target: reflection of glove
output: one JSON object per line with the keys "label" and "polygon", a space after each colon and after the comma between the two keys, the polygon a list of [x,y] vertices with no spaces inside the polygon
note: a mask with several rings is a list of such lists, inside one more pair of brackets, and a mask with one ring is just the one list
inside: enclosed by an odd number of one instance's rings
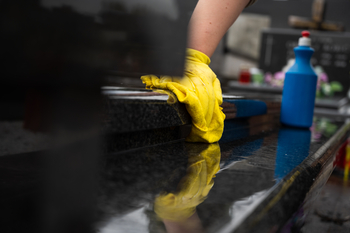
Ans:
{"label": "reflection of glove", "polygon": [[178,222],[187,219],[193,215],[196,209],[196,206],[203,202],[214,184],[213,178],[219,170],[220,156],[220,147],[216,142],[215,144],[211,144],[203,151],[200,154],[196,153],[189,153],[189,163],[186,176],[182,178],[178,186],[178,191],[175,193],[162,194],[155,199],[154,209],[157,215],[162,219],[164,219]]}
{"label": "reflection of glove", "polygon": [[186,140],[190,142],[206,142],[210,143],[218,141],[222,135],[225,116],[220,106],[222,103],[222,96],[220,83],[215,74],[209,67],[210,59],[205,54],[193,49],[187,49],[186,64],[184,75],[184,77],[177,77],[163,76],[159,78],[153,75],[142,76],[141,79],[146,84],[146,88],[171,90],[177,97],[179,101],[185,104],[188,111],[192,118],[192,130]]}

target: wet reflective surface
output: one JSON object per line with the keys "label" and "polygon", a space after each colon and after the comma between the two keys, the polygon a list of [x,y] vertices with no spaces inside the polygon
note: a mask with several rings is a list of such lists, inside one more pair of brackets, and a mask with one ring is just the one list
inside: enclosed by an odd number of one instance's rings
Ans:
{"label": "wet reflective surface", "polygon": [[[72,215],[62,220],[62,224],[67,224],[67,218],[83,225],[83,232],[250,232],[266,232],[280,230],[291,216],[301,208],[307,213],[307,205],[328,178],[333,168],[334,155],[339,145],[347,135],[349,126],[343,122],[337,122],[326,119],[315,119],[316,123],[313,131],[282,127],[269,123],[257,125],[249,124],[249,118],[227,124],[223,140],[216,144],[187,143],[181,140],[164,144],[105,155],[96,162],[95,173],[88,164],[83,163],[84,159],[76,156],[51,160],[38,153],[4,156],[0,158],[1,185],[0,214],[3,223],[0,227],[7,232],[46,232],[42,226],[55,217],[55,211],[60,211],[60,206],[50,206],[50,199],[59,198],[61,206],[70,205]],[[85,210],[93,215],[74,215],[74,200],[84,198],[90,203]],[[60,172],[48,172],[47,169],[52,162],[65,164],[61,177],[51,177]],[[52,185],[54,180],[55,184],[64,181],[69,183],[62,186]],[[57,189],[65,186],[63,191]]]}
{"label": "wet reflective surface", "polygon": [[331,232],[344,233],[350,231],[350,219],[349,215],[350,205],[350,201],[349,197],[350,193],[350,182],[343,179],[343,174],[339,174],[338,172],[334,172],[329,179],[320,193],[309,215],[307,215],[305,219],[300,219],[298,224],[300,228],[301,232],[320,233]]}

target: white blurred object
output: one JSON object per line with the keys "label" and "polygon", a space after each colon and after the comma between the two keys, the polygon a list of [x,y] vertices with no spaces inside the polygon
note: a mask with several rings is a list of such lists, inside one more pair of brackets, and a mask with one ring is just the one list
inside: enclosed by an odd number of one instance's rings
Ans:
{"label": "white blurred object", "polygon": [[286,65],[282,68],[282,72],[286,73],[289,69],[290,68],[294,65],[295,61],[295,60],[296,59],[293,58],[289,59]]}
{"label": "white blurred object", "polygon": [[237,19],[234,24],[230,27],[227,33],[227,43],[226,45],[228,49],[242,55],[258,60],[260,51],[261,35],[261,30],[265,29],[270,27],[270,23],[271,21],[270,16],[266,15],[254,14],[242,13]]}
{"label": "white blurred object", "polygon": [[252,62],[251,60],[242,58],[241,57],[230,54],[226,54],[223,59],[222,66],[220,74],[225,77],[228,78],[236,79],[238,78],[240,73],[240,69],[242,65],[245,65],[249,67],[255,67],[258,65],[257,62]]}

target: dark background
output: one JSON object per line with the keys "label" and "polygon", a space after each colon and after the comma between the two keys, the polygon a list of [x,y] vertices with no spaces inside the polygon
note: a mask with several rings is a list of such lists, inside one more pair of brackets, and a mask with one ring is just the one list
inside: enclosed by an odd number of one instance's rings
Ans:
{"label": "dark background", "polygon": [[[265,0],[259,0],[254,4],[243,11],[247,13],[252,13],[270,15],[271,19],[271,28],[289,28],[288,21],[289,15],[292,15],[311,18],[311,11],[313,0],[289,0],[285,1]],[[328,21],[338,21],[342,22],[345,26],[345,31],[350,31],[350,18],[349,14],[350,6],[350,0],[326,0],[326,8],[325,12],[324,19]]]}

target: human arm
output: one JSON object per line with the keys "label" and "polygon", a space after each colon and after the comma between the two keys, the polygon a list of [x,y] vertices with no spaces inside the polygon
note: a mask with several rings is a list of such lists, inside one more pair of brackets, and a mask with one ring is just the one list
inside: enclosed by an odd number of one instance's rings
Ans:
{"label": "human arm", "polygon": [[245,7],[249,4],[255,1],[249,0],[199,0],[192,15],[189,25],[188,47],[199,51],[205,54],[209,57],[211,57],[220,41],[229,28],[234,22]]}

